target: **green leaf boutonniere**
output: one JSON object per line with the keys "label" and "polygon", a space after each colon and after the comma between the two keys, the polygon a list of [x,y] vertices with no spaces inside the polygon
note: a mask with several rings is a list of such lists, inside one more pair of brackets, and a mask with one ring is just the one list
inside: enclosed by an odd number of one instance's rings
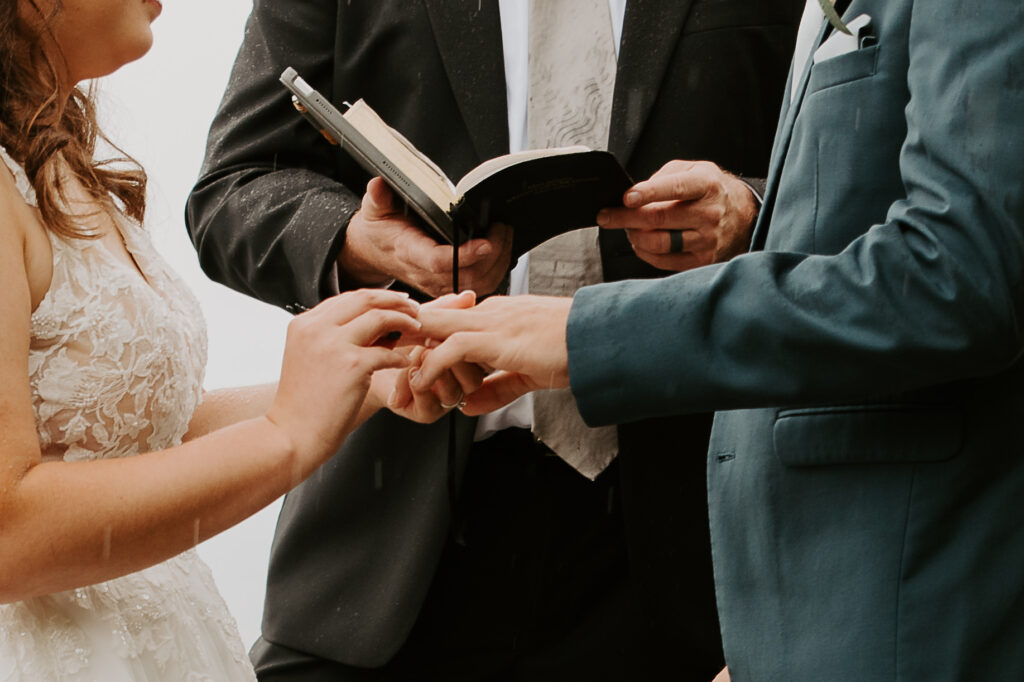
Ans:
{"label": "green leaf boutonniere", "polygon": [[833,4],[835,0],[818,0],[826,17],[831,25],[841,32],[849,35],[853,35],[834,8]]}

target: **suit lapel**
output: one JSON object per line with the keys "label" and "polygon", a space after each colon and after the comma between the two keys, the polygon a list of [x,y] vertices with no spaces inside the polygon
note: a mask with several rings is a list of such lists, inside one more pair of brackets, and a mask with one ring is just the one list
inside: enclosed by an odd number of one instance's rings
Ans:
{"label": "suit lapel", "polygon": [[509,152],[506,89],[498,3],[494,0],[424,0],[440,55],[454,95],[477,154],[481,161]]}
{"label": "suit lapel", "polygon": [[672,2],[663,2],[656,0],[629,0],[626,6],[613,101],[609,149],[626,165],[652,109],[668,64],[676,46],[693,0],[676,0]]}
{"label": "suit lapel", "polygon": [[[768,177],[763,204],[753,233],[751,250],[760,250],[764,248],[768,227],[774,208],[780,176],[792,137],[795,121],[800,109],[810,76],[814,47],[807,54],[807,63],[799,83],[794,86],[792,82],[793,66],[791,67],[784,96],[783,108],[780,114],[780,122],[772,152],[768,173]],[[821,44],[827,32],[831,27],[826,21],[818,34],[815,46]],[[795,99],[791,94],[793,86],[797,88]]]}

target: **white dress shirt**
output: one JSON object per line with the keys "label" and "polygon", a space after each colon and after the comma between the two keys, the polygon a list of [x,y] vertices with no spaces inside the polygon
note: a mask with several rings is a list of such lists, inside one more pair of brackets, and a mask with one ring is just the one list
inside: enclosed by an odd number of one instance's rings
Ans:
{"label": "white dress shirt", "polygon": [[818,0],[807,0],[798,31],[792,69],[792,80],[790,84],[790,103],[795,102],[799,86],[811,57],[812,49],[821,31],[825,17]]}

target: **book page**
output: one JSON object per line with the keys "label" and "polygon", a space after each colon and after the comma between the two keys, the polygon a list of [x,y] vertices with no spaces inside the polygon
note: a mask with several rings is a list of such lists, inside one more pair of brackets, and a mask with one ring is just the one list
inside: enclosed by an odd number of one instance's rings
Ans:
{"label": "book page", "polygon": [[467,173],[454,187],[455,196],[460,197],[471,187],[488,177],[506,168],[529,160],[554,156],[587,152],[591,151],[587,146],[577,145],[573,146],[543,149],[527,150],[496,157],[484,162]]}
{"label": "book page", "polygon": [[360,99],[345,112],[344,117],[361,134],[383,154],[387,161],[393,164],[423,191],[443,211],[448,212],[456,197],[454,187],[448,178],[431,160],[416,149],[406,138],[386,124],[367,103]]}

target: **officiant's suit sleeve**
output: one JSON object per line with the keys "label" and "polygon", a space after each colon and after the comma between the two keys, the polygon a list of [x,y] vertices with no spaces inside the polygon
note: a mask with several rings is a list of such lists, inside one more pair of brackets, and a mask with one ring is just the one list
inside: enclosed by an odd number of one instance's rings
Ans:
{"label": "officiant's suit sleeve", "polygon": [[[766,250],[661,280],[614,283],[584,289],[576,295],[568,326],[571,384],[583,415],[592,426],[689,411],[839,402],[902,392],[1001,372],[1021,356],[1024,303],[1024,147],[1020,112],[1024,110],[1024,11],[1019,0],[945,0],[941,2],[862,3],[879,27],[879,43],[863,66],[873,82],[860,91],[856,82],[836,83],[831,93],[812,90],[828,70],[816,67],[793,133],[831,144],[833,162],[821,169],[797,155],[783,165],[779,207],[756,228],[767,233]],[[833,196],[891,175],[893,180],[877,191],[893,193],[887,210],[868,211],[857,205],[833,206],[822,188],[832,181]],[[811,211],[785,213],[780,204],[787,186],[806,194],[818,188],[816,211],[831,216],[826,226]],[[875,160],[893,129],[900,135],[889,162]],[[828,236],[845,234],[851,237],[829,254]],[[887,59],[906,64],[901,74],[886,69]],[[896,118],[884,126],[873,127],[890,109]],[[884,92],[889,103],[863,99]],[[895,23],[903,26],[890,37],[886,30]]]}
{"label": "officiant's suit sleeve", "polygon": [[343,243],[346,224],[359,206],[364,187],[348,187],[339,179],[335,153],[292,108],[289,94],[277,79],[286,66],[292,66],[312,85],[330,97],[336,32],[328,28],[336,23],[337,3],[333,0],[309,0],[302,2],[256,1],[245,29],[244,40],[222,102],[211,128],[205,163],[187,205],[186,220],[202,266],[211,278],[249,295],[296,312],[338,292],[335,261]]}

